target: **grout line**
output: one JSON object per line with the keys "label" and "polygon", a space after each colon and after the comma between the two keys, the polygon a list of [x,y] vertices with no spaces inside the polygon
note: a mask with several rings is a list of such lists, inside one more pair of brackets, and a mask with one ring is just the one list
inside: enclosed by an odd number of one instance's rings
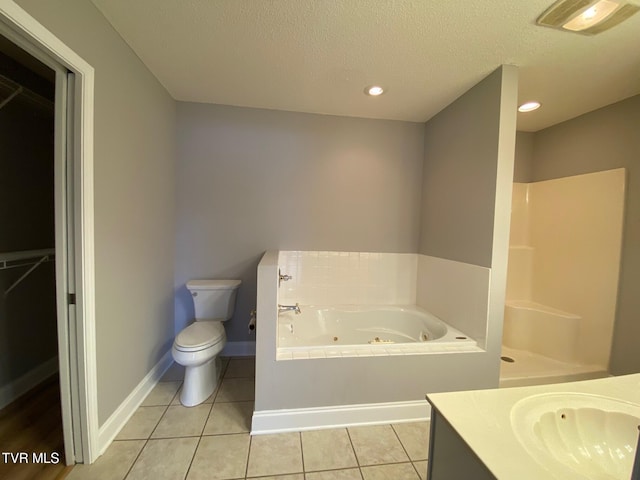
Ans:
{"label": "grout line", "polygon": [[169,406],[171,405],[176,398],[177,396],[179,402],[179,396],[182,389],[184,385],[184,378],[181,382],[180,380],[180,384],[178,387],[169,404]]}
{"label": "grout line", "polygon": [[187,478],[194,461],[197,452],[202,439],[202,437],[200,436],[196,445],[196,447],[193,452],[192,457],[186,472],[185,471],[184,479],[186,479]]}
{"label": "grout line", "polygon": [[[414,469],[418,475],[419,478],[422,479],[422,476],[418,470],[417,465],[416,467],[416,462],[411,462],[413,466]],[[426,471],[425,474],[426,476]]]}
{"label": "grout line", "polygon": [[[306,473],[311,474],[318,474],[330,472],[338,472],[350,470],[357,470],[360,475],[361,480],[363,476],[361,469],[355,465],[350,467],[335,468],[319,470],[314,470],[307,472],[306,471],[302,474],[306,476]],[[290,475],[296,475],[290,473],[288,474],[276,474],[276,477],[283,475],[283,476]],[[268,476],[269,480],[274,477]],[[259,480],[259,478],[254,479]],[[250,478],[253,480],[253,477]],[[374,465],[377,466],[379,465]]]}
{"label": "grout line", "polygon": [[302,470],[303,478],[305,478],[306,469],[304,461],[304,451],[302,439],[302,432],[298,432],[300,446],[301,452]]}
{"label": "grout line", "polygon": [[134,459],[134,460],[129,468],[122,479],[125,480],[129,475],[133,469],[140,457],[142,453],[148,444],[150,439],[146,439],[144,444]]}
{"label": "grout line", "polygon": [[[134,460],[123,478],[123,480],[127,478],[142,454],[142,453],[151,440],[151,437],[162,420],[168,409],[172,400],[180,389],[179,386],[176,392],[170,401],[169,405],[164,405],[165,409],[159,419],[155,426],[146,439],[137,439],[145,442],[144,444],[136,456]],[[147,408],[145,407],[138,407],[137,412],[141,408]],[[124,441],[123,439],[119,441]]]}
{"label": "grout line", "polygon": [[382,466],[398,465],[402,464],[413,463],[410,461],[399,461],[395,462],[387,462],[383,463],[375,464],[362,465],[361,468],[375,467]]}
{"label": "grout line", "polygon": [[397,432],[393,426],[393,424],[390,424],[390,426],[402,448],[404,452],[407,457],[409,462],[411,462],[412,461],[410,455],[409,455],[407,450],[399,436]]}
{"label": "grout line", "polygon": [[[357,466],[359,468],[361,467],[359,459],[352,440],[351,435],[349,431],[349,428],[346,428],[347,433],[351,447],[354,453],[354,456],[356,460]],[[361,471],[361,475],[362,477],[362,473]]]}
{"label": "grout line", "polygon": [[251,451],[252,441],[253,439],[251,435],[249,435],[249,441],[250,439],[249,446],[247,453],[247,456],[245,468],[245,476],[244,474],[245,480],[248,476],[248,470],[250,455]]}
{"label": "grout line", "polygon": [[210,406],[209,411],[202,426],[199,437],[200,436],[201,438],[204,434],[205,429],[211,415],[213,408],[214,403],[213,402]]}
{"label": "grout line", "polygon": [[[229,368],[230,362],[229,358],[222,370],[218,384],[213,394],[214,398],[211,404],[207,404],[203,403],[202,405],[210,405],[209,412],[199,435],[191,435],[151,438],[162,421],[171,406],[179,406],[183,408],[187,408],[180,404],[172,405],[174,401],[179,394],[184,382],[181,382],[168,404],[164,405],[148,405],[138,408],[157,407],[164,407],[162,414],[154,427],[150,433],[146,438],[136,439],[129,439],[113,440],[118,442],[137,441],[143,441],[144,443],[125,474],[123,480],[127,478],[139,460],[144,450],[152,440],[166,440],[188,438],[198,438],[198,440],[186,473],[185,479],[192,467],[197,451],[204,436],[204,430],[213,410],[214,405],[221,388],[222,382]],[[252,438],[249,434],[250,441],[245,464],[245,478],[247,478]],[[226,433],[210,435],[205,436],[219,436],[245,434],[251,432],[234,432],[232,433]],[[255,404],[255,398],[251,400],[241,401],[217,402],[220,403],[236,403],[243,402]],[[255,376],[249,376],[247,377],[237,377],[240,378],[255,378]],[[299,433],[301,446],[302,451],[302,444],[301,433]],[[304,460],[303,462],[303,476],[304,474]]]}
{"label": "grout line", "polygon": [[148,437],[148,440],[150,440],[161,422],[165,416],[168,410],[171,405],[166,405],[165,408],[164,412],[163,412],[155,426],[150,433]]}
{"label": "grout line", "polygon": [[176,439],[195,438],[199,438],[202,436],[197,434],[192,434],[194,435],[173,436],[161,437],[149,438],[149,440],[169,440]]}
{"label": "grout line", "polygon": [[246,434],[250,434],[250,432],[248,431],[245,431],[241,432],[235,432],[223,433],[207,434],[203,434],[202,437],[217,437],[234,436]]}

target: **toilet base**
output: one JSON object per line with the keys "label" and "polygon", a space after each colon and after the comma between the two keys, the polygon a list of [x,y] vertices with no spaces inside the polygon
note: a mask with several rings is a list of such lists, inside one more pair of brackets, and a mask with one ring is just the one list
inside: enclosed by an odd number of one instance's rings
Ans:
{"label": "toilet base", "polygon": [[217,355],[204,364],[196,366],[189,366],[185,368],[185,376],[183,385],[180,396],[180,401],[182,405],[189,407],[195,406],[204,402],[215,390],[219,379],[221,368],[221,361]]}

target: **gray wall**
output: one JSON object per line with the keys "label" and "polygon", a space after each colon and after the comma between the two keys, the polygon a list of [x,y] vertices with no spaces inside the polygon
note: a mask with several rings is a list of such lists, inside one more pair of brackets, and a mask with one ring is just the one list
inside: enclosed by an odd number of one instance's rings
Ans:
{"label": "gray wall", "polygon": [[173,260],[175,248],[175,171],[175,102],[92,4],[84,0],[62,0],[51,2],[36,0],[18,0],[17,3],[95,68],[95,184],[95,217],[97,368],[99,423],[103,423],[170,348],[174,333],[173,310]]}
{"label": "gray wall", "polygon": [[418,253],[491,268],[494,227],[495,197],[502,84],[502,69],[498,69],[428,121],[425,127],[425,159],[423,172],[421,229]]}
{"label": "gray wall", "polygon": [[[491,280],[485,293],[488,305],[484,312],[477,311],[477,322],[487,327],[486,351],[458,355],[442,354],[316,359],[276,360],[277,338],[277,251],[266,252],[259,268],[258,317],[258,341],[256,347],[256,411],[325,406],[422,400],[425,393],[497,387],[498,383],[506,275],[515,137],[517,86],[517,68],[505,65],[494,72],[421,128],[426,134],[424,164],[430,175],[424,175],[422,248],[426,243],[425,255],[438,256],[467,263],[486,262],[491,270]],[[451,248],[444,251],[445,239],[457,234],[489,236],[477,245],[475,237],[459,242],[450,237]],[[487,225],[481,225],[463,208],[471,209],[474,202],[482,204],[477,213]],[[469,279],[468,273],[442,265],[439,271]],[[469,284],[485,286],[481,272],[470,273]],[[426,223],[432,221],[440,224],[445,232],[431,231]],[[451,223],[445,223],[440,215],[453,216]],[[456,223],[472,222],[466,230]],[[462,302],[466,295],[474,296],[474,292],[462,292]],[[443,299],[440,307],[444,307],[448,299]],[[436,238],[425,238],[425,232]]]}
{"label": "gray wall", "polygon": [[640,123],[640,94],[627,99],[535,133],[533,147],[532,182],[623,167],[627,169],[627,182],[623,242],[618,300],[610,369],[613,374],[640,372],[640,349],[637,342],[640,337],[640,253],[640,140],[638,129]]}
{"label": "gray wall", "polygon": [[184,284],[191,278],[239,278],[243,281],[234,318],[226,324],[229,341],[251,340],[246,327],[250,310],[255,308],[257,263],[267,249],[398,252],[416,252],[419,227],[419,207],[423,154],[423,124],[342,117],[187,103],[178,103],[178,147],[179,167],[177,175],[176,330],[181,329],[193,316],[192,303]]}
{"label": "gray wall", "polygon": [[524,132],[518,131],[516,135],[514,167],[514,175],[513,182],[526,183],[531,183],[533,155],[533,145],[535,133],[531,132]]}

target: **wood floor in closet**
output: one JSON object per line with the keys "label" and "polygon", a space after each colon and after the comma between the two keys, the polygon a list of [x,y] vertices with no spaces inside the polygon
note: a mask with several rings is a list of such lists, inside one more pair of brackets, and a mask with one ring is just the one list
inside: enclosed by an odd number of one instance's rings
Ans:
{"label": "wood floor in closet", "polygon": [[[5,463],[4,458],[0,454],[0,479],[7,480],[60,480],[66,477],[72,468],[64,466],[64,453],[59,384],[59,379],[57,374],[36,387],[0,411],[0,452],[28,452],[30,464],[21,464]],[[60,460],[59,464],[47,464],[31,463],[33,452],[47,454],[47,458],[51,458],[53,451],[59,454]]]}

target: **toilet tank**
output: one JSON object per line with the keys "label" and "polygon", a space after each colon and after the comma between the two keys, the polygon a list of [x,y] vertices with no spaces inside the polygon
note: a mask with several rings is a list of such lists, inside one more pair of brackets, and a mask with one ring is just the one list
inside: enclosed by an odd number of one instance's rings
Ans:
{"label": "toilet tank", "polygon": [[195,309],[195,320],[218,320],[225,321],[231,318],[234,311],[237,291],[241,283],[241,280],[190,280],[186,285],[192,296]]}

